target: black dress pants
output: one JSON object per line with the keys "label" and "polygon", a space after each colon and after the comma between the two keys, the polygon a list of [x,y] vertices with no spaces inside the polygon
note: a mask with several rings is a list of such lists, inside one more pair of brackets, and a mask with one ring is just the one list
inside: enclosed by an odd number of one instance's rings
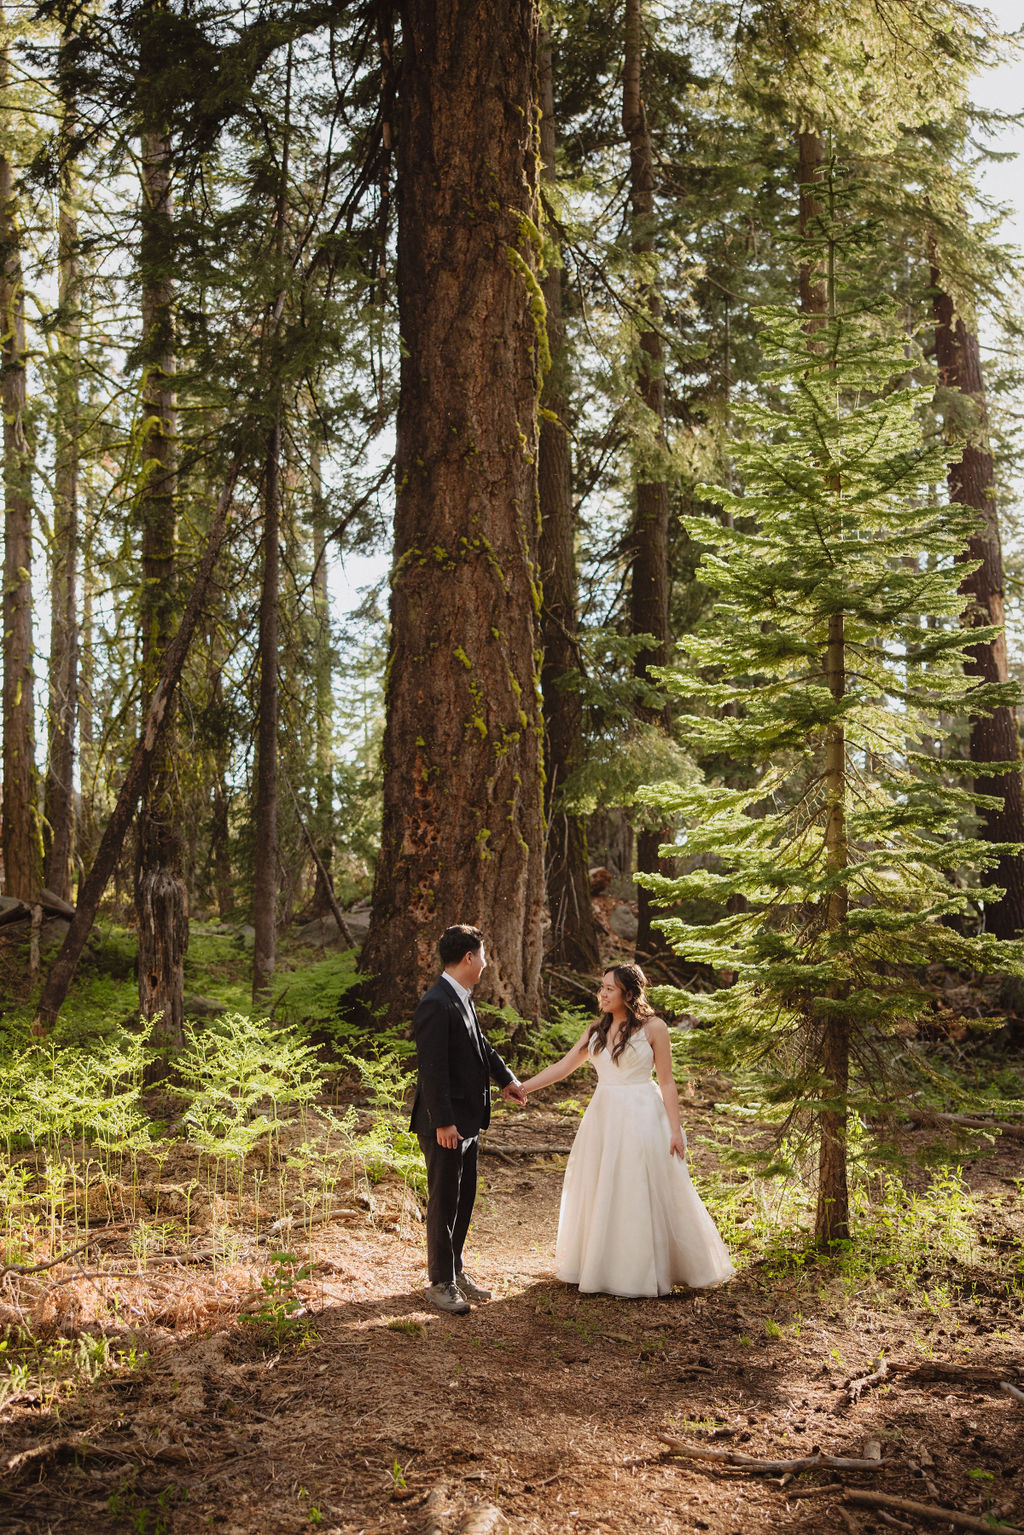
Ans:
{"label": "black dress pants", "polygon": [[463,1248],[474,1204],[477,1184],[478,1137],[462,1140],[454,1150],[439,1146],[434,1133],[417,1135],[426,1163],[428,1190],[426,1224],[428,1275],[431,1284],[453,1282],[463,1265]]}

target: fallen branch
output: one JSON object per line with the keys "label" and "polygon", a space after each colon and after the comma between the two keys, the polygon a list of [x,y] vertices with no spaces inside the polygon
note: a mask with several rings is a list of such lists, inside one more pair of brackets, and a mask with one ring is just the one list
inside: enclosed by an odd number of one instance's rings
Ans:
{"label": "fallen branch", "polygon": [[847,1380],[843,1393],[849,1403],[860,1400],[861,1396],[871,1388],[884,1380],[889,1372],[889,1366],[886,1362],[886,1355],[880,1354],[875,1362],[875,1368],[871,1375],[863,1375],[857,1380]]}
{"label": "fallen branch", "polygon": [[89,1441],[87,1437],[78,1435],[50,1441],[15,1454],[0,1469],[0,1478],[7,1487],[19,1480],[34,1467],[44,1462],[73,1455],[85,1455],[129,1461],[135,1458],[119,1448]]}
{"label": "fallen branch", "polygon": [[537,1156],[564,1155],[568,1154],[570,1147],[563,1145],[552,1145],[534,1146],[505,1144],[495,1145],[480,1141],[479,1150],[483,1153],[500,1157],[515,1155]]}
{"label": "fallen branch", "polygon": [[687,1459],[706,1460],[762,1473],[777,1474],[823,1469],[859,1471],[876,1471],[889,1463],[882,1460],[834,1456],[818,1452],[809,1456],[786,1460],[767,1460],[748,1456],[738,1451],[691,1445],[659,1432],[655,1437],[675,1454]]}
{"label": "fallen branch", "polygon": [[324,890],[340,934],[353,949],[359,947],[352,931],[346,922],[339,903],[334,893],[333,884],[304,817],[296,794],[287,773],[283,773],[291,795],[296,816],[317,870],[321,878]]}
{"label": "fallen branch", "polygon": [[1018,1401],[1024,1404],[1024,1393],[1011,1383],[1004,1381],[1000,1381],[999,1384],[1000,1389]]}
{"label": "fallen branch", "polygon": [[842,1494],[845,1490],[845,1484],[838,1482],[832,1482],[815,1486],[787,1489],[786,1494],[787,1500],[801,1499],[826,1495]]}
{"label": "fallen branch", "polygon": [[62,1264],[79,1254],[86,1251],[97,1240],[99,1232],[81,1245],[62,1254],[46,1262],[34,1265],[9,1264],[0,1267],[0,1280],[11,1274],[22,1276],[30,1275],[46,1271]]}
{"label": "fallen branch", "polygon": [[974,1115],[943,1112],[931,1112],[919,1110],[907,1112],[906,1117],[911,1124],[922,1126],[934,1126],[938,1124],[947,1124],[964,1128],[998,1132],[1010,1138],[1024,1139],[1024,1124],[987,1119]]}
{"label": "fallen branch", "polygon": [[166,648],[161,664],[161,674],[151,698],[129,766],[89,870],[79,888],[77,909],[40,994],[32,1030],[34,1035],[43,1035],[57,1021],[107,884],[117,862],[136,808],[148,785],[151,767],[195,632],[199,624],[214,566],[224,541],[231,504],[242,461],[240,452],[232,462],[209,526],[205,549],[196,572],[193,587],[178,629]]}
{"label": "fallen branch", "polygon": [[908,1514],[923,1519],[949,1523],[961,1528],[979,1532],[979,1535],[1024,1535],[1020,1527],[961,1513],[957,1510],[857,1488],[847,1488],[844,1494],[844,1501],[858,1503]]}

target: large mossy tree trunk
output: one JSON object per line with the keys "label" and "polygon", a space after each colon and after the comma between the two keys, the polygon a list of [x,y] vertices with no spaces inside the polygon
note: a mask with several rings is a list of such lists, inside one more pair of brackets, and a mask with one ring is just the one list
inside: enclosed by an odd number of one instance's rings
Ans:
{"label": "large mossy tree trunk", "polygon": [[[580,667],[577,621],[576,523],[568,426],[569,386],[563,315],[563,268],[557,263],[546,274],[542,284],[547,316],[547,333],[552,362],[542,390],[539,441],[540,562],[543,597],[541,624],[543,659],[541,676],[545,733],[545,810],[547,821],[546,889],[550,923],[548,959],[589,974],[601,963],[590,892],[585,821],[559,804],[565,783],[580,765],[582,750],[582,706],[579,690],[566,684],[566,675]],[[554,185],[556,178],[556,136],[551,35],[542,33],[540,52],[541,147],[542,181]]]}
{"label": "large mossy tree trunk", "polygon": [[481,991],[533,1017],[539,1012],[544,867],[538,614],[537,404],[544,305],[537,281],[536,65],[538,21],[536,0],[500,0],[470,7],[452,0],[400,0],[401,40],[397,137],[398,291],[402,354],[396,449],[397,495],[385,738],[382,840],[362,967],[371,977],[367,997],[393,1021],[406,1019],[437,967],[438,934],[453,921],[479,923],[487,932],[491,964]]}
{"label": "large mossy tree trunk", "polygon": [[58,62],[58,84],[62,115],[60,152],[58,224],[58,305],[62,323],[57,352],[53,529],[50,562],[51,635],[49,673],[49,741],[44,807],[45,864],[44,876],[47,887],[66,902],[71,900],[75,825],[74,792],[75,743],[78,685],[78,606],[79,510],[81,294],[75,178],[72,145],[76,129],[76,102],[69,80],[71,34],[63,35]]}
{"label": "large mossy tree trunk", "polygon": [[[26,370],[27,360],[22,250],[13,164],[0,145],[0,396],[3,412],[4,572],[3,609],[3,774],[2,841],[5,893],[27,902],[35,902],[41,883],[41,844],[36,795],[37,775],[35,761],[31,564],[32,558],[32,459],[26,424]],[[0,103],[6,111],[14,110],[7,45],[0,48]]]}
{"label": "large mossy tree trunk", "polygon": [[[141,37],[139,91],[143,106],[140,142],[141,204],[140,248],[143,369],[137,512],[141,533],[142,586],[140,596],[143,702],[148,705],[160,680],[163,658],[176,628],[177,460],[177,413],[174,336],[172,147],[168,127],[146,111],[149,77],[162,66],[156,6]],[[176,777],[176,698],[171,695],[139,806],[135,890],[139,948],[138,967],[140,1013],[153,1021],[151,1040],[158,1052],[148,1075],[152,1081],[166,1074],[167,1057],[183,1045],[184,960],[189,938],[188,897],[182,874],[182,812]]]}
{"label": "large mossy tree trunk", "polygon": [[[809,1020],[823,1083],[821,1094],[824,1105],[818,1112],[818,1186],[815,1241],[824,1251],[850,1238],[847,1160],[850,1033],[842,988],[836,986],[823,1000],[815,1016]],[[823,225],[824,210],[818,189],[826,175],[827,149],[822,136],[807,131],[798,133],[796,142],[799,201],[799,228],[802,239],[815,249],[799,266],[799,296],[810,344],[834,307],[834,288],[823,252],[828,233]],[[841,878],[848,862],[847,801],[849,793],[846,732],[841,717],[828,726],[825,739],[824,784],[826,797],[825,856],[829,875]],[[839,703],[846,693],[846,650],[845,615],[841,612],[831,614],[822,669],[834,702]],[[846,926],[848,898],[845,882],[840,882],[827,898],[824,926],[829,941]],[[832,479],[824,489],[828,497],[837,497],[841,487]]]}
{"label": "large mossy tree trunk", "polygon": [[[636,676],[650,682],[650,668],[668,664],[670,580],[669,545],[669,491],[657,456],[666,452],[664,362],[661,295],[655,280],[645,282],[639,304],[645,317],[638,340],[637,390],[650,415],[650,442],[637,455],[634,520],[631,531],[630,632],[651,635],[653,643],[636,655]],[[633,253],[648,263],[653,260],[655,217],[653,150],[642,90],[644,23],[642,0],[626,0],[622,124],[630,149],[629,192]],[[659,847],[670,835],[667,830],[642,826],[636,831],[636,872],[670,874],[670,866],[659,857]],[[649,891],[638,884],[638,929],[635,948],[639,957],[664,947],[652,924],[656,914]],[[637,715],[648,724],[668,726],[667,714],[663,706],[640,704]]]}
{"label": "large mossy tree trunk", "polygon": [[[956,313],[952,297],[942,290],[940,271],[932,268],[936,355],[941,389],[958,392],[963,409],[948,413],[959,418],[950,427],[966,438],[960,459],[949,466],[948,489],[950,501],[977,509],[979,522],[964,554],[965,562],[978,562],[978,568],[964,577],[961,587],[966,603],[963,620],[968,627],[999,626],[997,639],[971,647],[968,673],[980,683],[1006,683],[1009,679],[1004,621],[1004,573],[993,459],[988,434],[986,398],[977,333]],[[973,783],[977,793],[1000,798],[1001,808],[982,811],[980,833],[988,842],[1024,842],[1024,797],[1021,773],[1021,749],[1016,710],[1005,705],[990,713],[970,717],[970,758],[979,767]],[[1004,896],[985,904],[986,929],[1000,938],[1014,938],[1024,932],[1024,857],[1006,854],[984,877],[986,883],[1002,888]],[[1018,767],[1009,773],[985,774],[985,763],[1016,762]]]}

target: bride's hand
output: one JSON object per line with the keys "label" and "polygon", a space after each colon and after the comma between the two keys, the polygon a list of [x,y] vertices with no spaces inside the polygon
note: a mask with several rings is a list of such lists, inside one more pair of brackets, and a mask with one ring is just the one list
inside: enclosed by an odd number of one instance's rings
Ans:
{"label": "bride's hand", "polygon": [[680,1159],[685,1162],[686,1158],[686,1142],[684,1134],[680,1131],[672,1135],[669,1148],[670,1155],[678,1155]]}

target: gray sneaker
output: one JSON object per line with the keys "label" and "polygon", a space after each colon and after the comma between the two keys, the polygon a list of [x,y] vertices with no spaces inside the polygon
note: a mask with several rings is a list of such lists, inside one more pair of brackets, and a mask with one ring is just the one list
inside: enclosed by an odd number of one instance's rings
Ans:
{"label": "gray sneaker", "polygon": [[492,1292],[475,1283],[464,1270],[457,1273],[455,1283],[460,1294],[468,1301],[478,1303],[489,1301],[492,1297]]}
{"label": "gray sneaker", "polygon": [[467,1300],[463,1298],[454,1282],[441,1282],[429,1286],[424,1293],[428,1304],[439,1311],[455,1314],[467,1314],[471,1309]]}

